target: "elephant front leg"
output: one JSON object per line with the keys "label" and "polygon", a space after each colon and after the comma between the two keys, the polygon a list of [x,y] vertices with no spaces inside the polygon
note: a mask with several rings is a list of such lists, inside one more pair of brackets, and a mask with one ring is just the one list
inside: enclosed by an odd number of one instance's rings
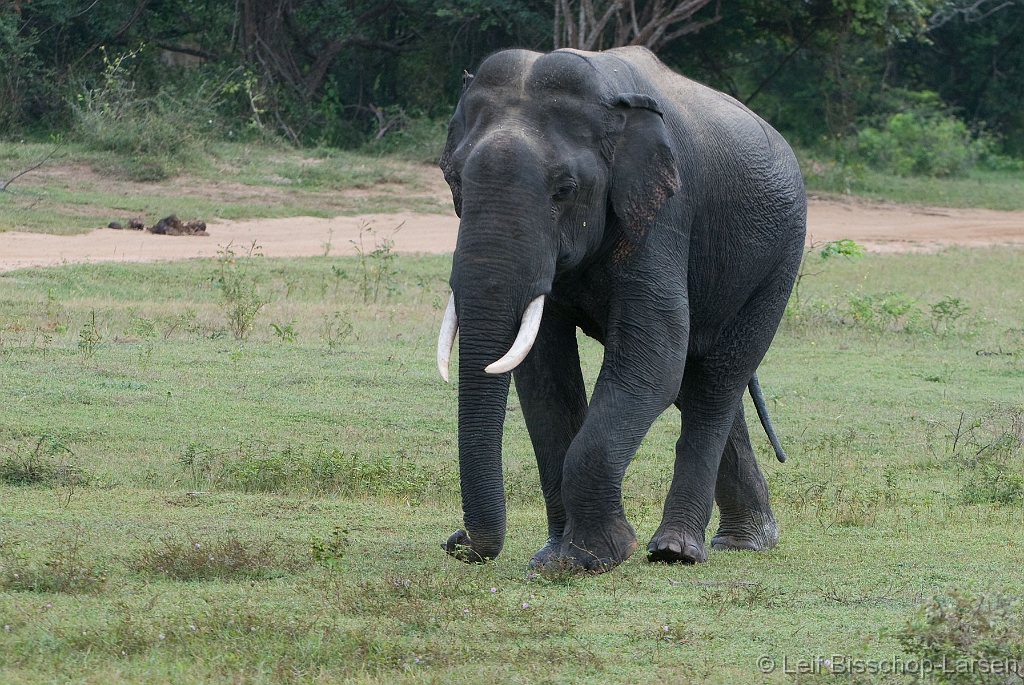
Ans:
{"label": "elephant front leg", "polygon": [[547,513],[548,531],[546,544],[531,558],[530,567],[546,567],[558,556],[566,522],[566,513],[562,497],[563,467],[567,450],[583,424],[587,411],[586,391],[579,360],[575,325],[562,320],[548,308],[533,348],[522,364],[513,371],[516,389],[534,449]]}
{"label": "elephant front leg", "polygon": [[741,550],[760,551],[774,548],[778,538],[778,525],[771,510],[767,485],[757,463],[750,441],[742,405],[740,401],[718,472],[715,493],[721,516],[719,529],[711,541],[712,550]]}
{"label": "elephant front leg", "polygon": [[681,350],[666,347],[655,354],[625,356],[609,344],[585,421],[568,450],[563,471],[562,497],[566,512],[566,524],[558,554],[558,561],[586,572],[604,572],[618,565],[632,554],[638,546],[636,534],[626,518],[622,500],[622,482],[625,470],[653,422],[671,403],[682,376],[683,362]]}

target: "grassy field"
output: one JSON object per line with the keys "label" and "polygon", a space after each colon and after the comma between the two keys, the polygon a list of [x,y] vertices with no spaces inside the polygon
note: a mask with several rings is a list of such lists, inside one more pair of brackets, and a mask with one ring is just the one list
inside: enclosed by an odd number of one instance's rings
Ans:
{"label": "grassy field", "polygon": [[[800,661],[843,655],[892,663],[941,654],[1019,657],[1024,631],[1021,528],[1024,524],[1024,294],[1018,274],[1024,250],[1001,248],[830,260],[820,275],[805,278],[759,375],[790,461],[775,464],[759,426],[750,427],[782,530],[778,548],[768,553],[712,553],[708,564],[686,567],[647,564],[640,553],[609,574],[587,578],[528,575],[525,561],[544,542],[544,515],[532,452],[513,392],[504,447],[510,535],[501,558],[479,567],[450,560],[437,547],[461,521],[456,460],[456,389],[439,380],[433,353],[451,258],[248,260],[243,256],[169,264],[112,264],[21,270],[0,277],[0,683],[318,682],[408,683],[913,682],[911,675],[796,674]],[[672,408],[654,425],[626,476],[625,507],[644,544],[658,525],[680,417]],[[581,337],[586,378],[595,379],[602,350]]]}
{"label": "grassy field", "polygon": [[806,186],[809,192],[837,193],[861,197],[874,201],[884,201],[956,208],[983,208],[1008,211],[1024,211],[1024,171],[993,171],[976,168],[961,176],[934,178],[923,176],[898,176],[874,170],[861,164],[840,165],[830,161],[823,162],[809,157],[801,151],[800,156]]}
{"label": "grassy field", "polygon": [[[191,163],[180,165],[172,179],[147,181],[129,174],[131,161],[70,144],[60,148],[45,164],[13,181],[8,189],[0,194],[0,231],[12,230],[66,234],[83,233],[116,220],[124,224],[130,217],[143,216],[147,226],[174,212],[183,218],[232,219],[298,216],[328,217],[386,211],[449,212],[451,200],[434,164],[428,173],[424,162],[328,149],[298,150],[267,145],[210,144]],[[0,185],[47,157],[56,148],[52,144],[0,142]]]}

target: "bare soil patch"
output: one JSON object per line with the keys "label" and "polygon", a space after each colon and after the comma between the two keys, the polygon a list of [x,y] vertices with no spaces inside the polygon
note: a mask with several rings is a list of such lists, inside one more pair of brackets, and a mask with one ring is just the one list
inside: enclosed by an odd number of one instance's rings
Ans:
{"label": "bare soil patch", "polygon": [[20,232],[0,233],[0,271],[24,267],[88,262],[115,261],[145,262],[214,256],[228,245],[243,249],[255,243],[266,257],[286,257],[325,255],[354,255],[361,236],[364,251],[372,251],[377,243],[386,238],[394,241],[394,251],[406,253],[441,253],[454,251],[459,219],[454,215],[398,213],[394,214],[375,214],[327,219],[303,217],[208,222],[206,236],[173,236],[103,228],[84,234],[68,236]]}
{"label": "bare soil patch", "polygon": [[908,252],[933,251],[954,245],[973,247],[1024,242],[1024,212],[934,207],[885,203],[873,203],[858,199],[838,197],[822,197],[811,195],[808,204],[808,241],[824,241],[850,238],[876,252]]}
{"label": "bare soil patch", "polygon": [[[302,217],[224,221],[208,220],[207,237],[169,236],[99,228],[87,234],[67,236],[19,232],[0,233],[0,272],[23,267],[104,261],[153,261],[211,257],[226,246],[247,247],[255,242],[267,257],[282,257],[355,254],[361,236],[364,250],[371,251],[384,237],[393,240],[393,250],[403,253],[446,253],[454,250],[459,220],[450,209],[446,214],[431,214],[407,212],[323,218]],[[954,245],[977,246],[1015,243],[1024,244],[1024,213],[977,209],[957,209],[868,202],[851,198],[812,195],[809,199],[808,220],[808,241],[823,241],[850,238],[876,252],[933,251]],[[439,171],[424,173],[418,191],[439,200],[449,195]],[[151,189],[169,192],[186,190],[172,183]],[[244,192],[266,195],[274,189],[246,187]],[[216,185],[198,192],[217,192]],[[243,189],[221,187],[231,193]]]}

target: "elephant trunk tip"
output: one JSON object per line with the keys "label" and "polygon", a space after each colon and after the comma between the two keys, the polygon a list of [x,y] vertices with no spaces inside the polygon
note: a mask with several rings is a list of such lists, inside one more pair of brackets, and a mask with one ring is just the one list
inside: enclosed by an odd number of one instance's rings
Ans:
{"label": "elephant trunk tip", "polygon": [[440,547],[449,555],[461,561],[468,563],[482,563],[495,558],[499,555],[504,544],[491,545],[489,549],[475,544],[464,529],[457,529]]}

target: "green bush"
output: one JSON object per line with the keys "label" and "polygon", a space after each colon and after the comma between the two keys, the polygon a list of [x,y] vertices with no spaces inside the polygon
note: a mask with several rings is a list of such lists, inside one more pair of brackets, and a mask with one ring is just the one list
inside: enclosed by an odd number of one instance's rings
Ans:
{"label": "green bush", "polygon": [[846,323],[881,332],[890,331],[914,332],[919,330],[919,325],[923,317],[923,312],[914,299],[900,292],[889,292],[873,295],[862,295],[858,293],[849,292]]}
{"label": "green bush", "polygon": [[963,174],[972,167],[983,157],[990,157],[994,143],[991,137],[983,134],[975,137],[962,121],[938,108],[937,97],[929,97],[927,93],[920,96],[918,103],[907,110],[890,115],[881,130],[871,127],[862,129],[857,136],[857,153],[875,168],[902,176],[917,175],[939,177]]}
{"label": "green bush", "polygon": [[936,682],[954,684],[967,683],[976,684],[1020,682],[1021,670],[1024,666],[1024,604],[1019,598],[998,592],[975,594],[953,589],[947,596],[937,596],[923,604],[899,635],[900,640],[908,651],[931,663]]}
{"label": "green bush", "polygon": [[960,458],[961,476],[960,499],[968,504],[997,504],[1010,505],[1024,501],[1024,477],[1020,474],[1024,452],[1024,436],[1021,432],[1020,413],[1015,425],[995,436],[990,437],[977,447],[970,443],[969,454]]}
{"label": "green bush", "polygon": [[1024,502],[1024,478],[1021,474],[1024,469],[1024,406],[996,406],[988,414],[972,419],[963,412],[957,423],[944,426],[950,442],[948,457],[957,470],[960,484],[958,500],[967,504],[983,504],[1012,505]]}
{"label": "green bush", "polygon": [[174,174],[179,168],[195,160],[204,143],[217,128],[219,91],[201,80],[185,88],[167,85],[148,96],[139,92],[133,77],[132,62],[138,58],[143,48],[112,57],[103,54],[105,68],[98,85],[78,94],[71,104],[74,115],[73,138],[97,151],[114,153],[113,175],[137,181],[157,181]]}

